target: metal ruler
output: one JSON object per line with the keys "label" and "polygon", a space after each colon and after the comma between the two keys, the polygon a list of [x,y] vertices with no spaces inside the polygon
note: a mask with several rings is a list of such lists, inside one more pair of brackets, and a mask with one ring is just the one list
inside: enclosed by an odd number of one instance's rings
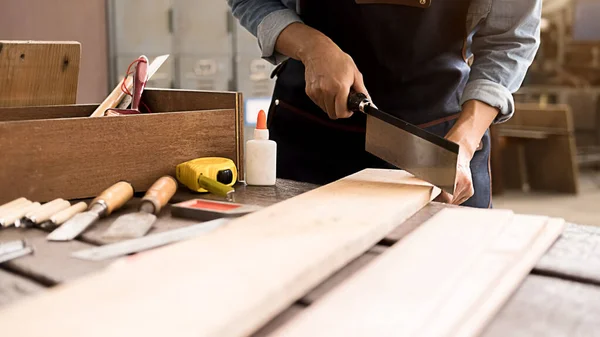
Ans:
{"label": "metal ruler", "polygon": [[155,248],[176,242],[195,237],[213,230],[227,223],[231,220],[223,218],[197,224],[186,227],[165,232],[148,235],[144,237],[119,242],[112,244],[96,247],[75,252],[70,255],[74,257],[85,260],[98,261],[114,258]]}

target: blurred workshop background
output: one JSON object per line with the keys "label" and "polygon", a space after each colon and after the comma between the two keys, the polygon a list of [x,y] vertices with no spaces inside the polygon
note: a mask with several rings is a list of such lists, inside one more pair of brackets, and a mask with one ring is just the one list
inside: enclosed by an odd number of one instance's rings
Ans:
{"label": "blurred workshop background", "polygon": [[[261,59],[256,39],[233,19],[224,0],[2,0],[0,15],[0,38],[10,40],[74,40],[82,43],[82,56],[77,103],[100,103],[124,74],[128,65],[142,53],[150,58],[163,54],[172,54],[168,61],[150,81],[149,87],[242,91],[245,97],[246,133],[248,137],[259,108],[267,110],[274,82],[270,77],[273,66]],[[583,224],[600,225],[600,0],[544,0],[541,48],[521,90],[515,94],[517,113],[511,121],[493,128],[493,153],[491,161],[495,207],[513,209],[521,213],[530,213],[564,217],[569,221]]]}

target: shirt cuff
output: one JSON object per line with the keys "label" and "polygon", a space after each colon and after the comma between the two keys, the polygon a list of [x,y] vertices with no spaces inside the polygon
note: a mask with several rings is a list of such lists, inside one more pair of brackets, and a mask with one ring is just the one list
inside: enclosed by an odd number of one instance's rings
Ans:
{"label": "shirt cuff", "polygon": [[467,83],[460,102],[461,106],[466,102],[470,100],[478,100],[498,109],[500,112],[494,121],[494,124],[506,122],[514,114],[515,106],[513,95],[511,93],[507,88],[499,84],[486,79],[479,79]]}
{"label": "shirt cuff", "polygon": [[289,57],[275,51],[275,46],[277,39],[282,31],[288,26],[293,23],[302,21],[298,15],[292,9],[283,9],[272,12],[265,17],[258,26],[257,31],[257,36],[259,45],[262,51],[262,57],[273,64],[277,64],[282,62]]}

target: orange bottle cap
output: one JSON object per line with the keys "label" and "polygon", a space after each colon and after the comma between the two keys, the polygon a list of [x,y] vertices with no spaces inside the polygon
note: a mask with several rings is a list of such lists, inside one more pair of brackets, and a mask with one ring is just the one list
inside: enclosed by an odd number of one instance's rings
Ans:
{"label": "orange bottle cap", "polygon": [[258,114],[256,126],[256,129],[267,129],[266,116],[266,114],[264,110],[260,110]]}

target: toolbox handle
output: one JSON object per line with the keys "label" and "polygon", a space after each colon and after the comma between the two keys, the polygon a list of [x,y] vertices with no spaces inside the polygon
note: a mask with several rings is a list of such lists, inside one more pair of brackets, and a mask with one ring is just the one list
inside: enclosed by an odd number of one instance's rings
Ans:
{"label": "toolbox handle", "polygon": [[167,175],[162,177],[154,183],[146,193],[142,199],[142,202],[150,202],[154,206],[153,213],[157,215],[164,206],[165,206],[175,193],[177,189],[177,181],[172,177]]}
{"label": "toolbox handle", "polygon": [[129,182],[121,181],[104,190],[101,195],[94,199],[90,205],[90,209],[96,204],[100,203],[105,205],[105,217],[111,214],[113,210],[120,208],[122,206],[129,200],[133,197],[134,191],[133,187]]}

